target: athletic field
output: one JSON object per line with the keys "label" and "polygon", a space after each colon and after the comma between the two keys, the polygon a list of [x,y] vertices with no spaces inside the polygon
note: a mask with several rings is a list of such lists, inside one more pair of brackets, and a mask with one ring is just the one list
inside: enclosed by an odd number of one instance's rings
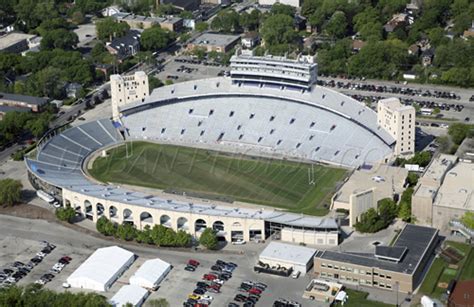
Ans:
{"label": "athletic field", "polygon": [[288,161],[229,154],[220,152],[177,146],[157,144],[139,141],[120,146],[109,151],[108,157],[100,157],[95,160],[89,173],[99,181],[112,183],[133,185],[161,189],[169,192],[184,193],[198,197],[228,201],[241,201],[288,209],[289,211],[315,215],[325,215],[328,209],[323,206],[330,203],[330,198],[335,191],[336,184],[344,179],[347,171],[343,169]]}

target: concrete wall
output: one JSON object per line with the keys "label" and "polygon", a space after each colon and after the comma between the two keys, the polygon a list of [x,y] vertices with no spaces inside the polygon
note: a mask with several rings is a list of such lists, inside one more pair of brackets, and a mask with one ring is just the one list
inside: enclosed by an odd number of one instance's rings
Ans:
{"label": "concrete wall", "polygon": [[287,228],[283,228],[281,232],[281,241],[296,243],[304,243],[308,245],[321,245],[338,246],[338,232],[324,232],[306,231],[298,229]]}
{"label": "concrete wall", "polygon": [[375,203],[374,194],[375,188],[357,193],[352,194],[350,197],[349,210],[350,210],[349,219],[349,226],[352,227],[356,224],[360,216],[369,209],[378,207],[376,201]]}
{"label": "concrete wall", "polygon": [[[133,222],[137,229],[143,229],[147,224],[151,227],[158,224],[162,224],[175,230],[183,230],[199,238],[201,232],[195,229],[196,222],[201,219],[206,223],[206,227],[212,228],[215,222],[222,222],[224,226],[223,236],[229,243],[231,240],[232,232],[241,231],[243,234],[243,240],[250,241],[250,230],[259,230],[264,238],[265,234],[265,220],[248,218],[240,218],[199,214],[188,212],[180,212],[155,208],[138,206],[131,205],[115,201],[110,201],[84,195],[78,192],[63,189],[63,203],[79,209],[82,214],[90,217],[95,222],[102,216],[97,208],[103,207],[103,216],[114,222],[121,224],[125,221]],[[111,209],[118,213],[112,215]],[[127,219],[126,214],[130,214]]]}

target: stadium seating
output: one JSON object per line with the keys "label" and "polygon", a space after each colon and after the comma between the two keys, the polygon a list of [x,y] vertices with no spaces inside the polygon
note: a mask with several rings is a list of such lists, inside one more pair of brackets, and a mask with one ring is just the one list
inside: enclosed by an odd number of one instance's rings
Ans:
{"label": "stadium seating", "polygon": [[[211,149],[301,158],[353,167],[366,163],[376,163],[391,153],[391,149],[375,134],[357,123],[332,112],[306,104],[291,102],[284,100],[261,97],[257,98],[235,96],[231,98],[223,97],[180,99],[178,103],[160,105],[145,112],[132,112],[122,117],[122,121],[128,132],[128,139],[145,139],[186,145],[207,147]],[[375,149],[377,154],[367,154]]]}

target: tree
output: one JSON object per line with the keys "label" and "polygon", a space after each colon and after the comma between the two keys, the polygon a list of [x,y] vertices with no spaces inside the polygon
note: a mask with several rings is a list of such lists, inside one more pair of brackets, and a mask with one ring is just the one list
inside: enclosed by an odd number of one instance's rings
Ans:
{"label": "tree", "polygon": [[96,27],[97,37],[101,40],[106,41],[110,41],[114,38],[124,36],[130,28],[127,23],[120,23],[116,22],[113,18],[109,17],[101,20],[96,23]]}
{"label": "tree", "polygon": [[474,135],[474,125],[469,125],[461,123],[454,123],[450,125],[448,129],[448,133],[451,138],[451,139],[456,145],[460,145],[465,138],[469,137]]}
{"label": "tree", "polygon": [[126,241],[130,241],[136,238],[136,230],[132,224],[128,223],[124,223],[124,224],[118,226],[116,232],[116,236],[121,239]]}
{"label": "tree", "polygon": [[48,67],[38,72],[29,78],[26,83],[25,86],[26,91],[31,95],[38,96],[43,96],[52,98],[59,99],[63,98],[65,94],[64,89],[64,84],[61,79],[63,72],[61,69],[53,67]]}
{"label": "tree", "polygon": [[253,10],[249,13],[245,12],[241,13],[239,18],[240,18],[239,22],[241,26],[242,27],[247,31],[253,31],[259,28],[261,17],[261,13],[260,11],[255,9],[256,10]]}
{"label": "tree", "polygon": [[225,10],[218,13],[211,22],[211,26],[212,30],[227,33],[233,33],[241,31],[240,21],[240,17],[238,13],[233,10]]}
{"label": "tree", "polygon": [[347,29],[348,23],[345,15],[344,12],[340,11],[336,11],[331,17],[330,19],[325,26],[324,29],[328,34],[329,35],[334,38],[341,38],[345,36]]}
{"label": "tree", "polygon": [[199,243],[208,249],[213,250],[217,249],[218,245],[218,242],[215,230],[211,228],[206,228],[202,233],[199,239]]}
{"label": "tree", "polygon": [[144,50],[155,51],[159,49],[165,48],[169,44],[172,39],[170,32],[163,29],[158,25],[151,28],[145,29],[142,33],[140,39],[141,45]]}
{"label": "tree", "polygon": [[419,177],[417,173],[413,172],[409,172],[407,176],[406,181],[409,185],[411,187],[415,186],[417,184]]}
{"label": "tree", "polygon": [[184,19],[193,19],[193,15],[192,12],[185,10],[184,10],[180,12],[179,16]]}
{"label": "tree", "polygon": [[461,218],[461,222],[467,227],[471,229],[474,229],[474,212],[470,211],[468,211],[464,213],[464,214]]}
{"label": "tree", "polygon": [[148,81],[149,85],[149,89],[150,93],[154,90],[153,89],[163,86],[163,82],[154,76],[149,76],[149,80]]}
{"label": "tree", "polygon": [[195,30],[198,32],[202,32],[207,31],[209,27],[208,23],[204,22],[197,22],[195,26]]}
{"label": "tree", "polygon": [[411,222],[412,217],[411,210],[411,203],[412,195],[414,191],[413,187],[408,187],[402,194],[398,210],[398,217],[402,219],[403,221],[407,222]]}
{"label": "tree", "polygon": [[266,47],[274,54],[278,53],[282,54],[295,48],[296,47],[298,48],[301,42],[301,39],[297,32],[293,28],[293,19],[287,15],[281,14],[277,14],[269,17],[265,20],[261,28],[261,34],[264,41]]}
{"label": "tree", "polygon": [[175,240],[176,246],[183,247],[187,247],[191,246],[192,242],[192,236],[188,233],[182,230],[179,230],[176,235],[176,239]]}
{"label": "tree", "polygon": [[282,14],[290,16],[292,19],[295,15],[296,9],[292,6],[279,3],[274,3],[276,4],[273,4],[270,11],[272,15]]}
{"label": "tree", "polygon": [[41,41],[40,46],[42,50],[48,50],[57,48],[67,50],[71,50],[77,46],[78,40],[78,36],[73,32],[63,29],[58,29],[46,32]]}
{"label": "tree", "polygon": [[170,305],[168,301],[164,298],[158,298],[160,299],[155,299],[149,300],[146,304],[147,306],[152,307],[170,307]]}
{"label": "tree", "polygon": [[21,200],[21,191],[23,187],[20,181],[8,178],[6,179],[0,180],[0,204],[3,206],[12,206],[20,202]]}
{"label": "tree", "polygon": [[75,11],[72,15],[71,17],[74,24],[79,25],[83,23],[84,23],[85,19],[84,14],[80,11]]}
{"label": "tree", "polygon": [[62,221],[67,221],[68,223],[72,223],[75,217],[76,213],[73,207],[64,207],[66,208],[61,207],[56,209],[55,214],[58,219]]}

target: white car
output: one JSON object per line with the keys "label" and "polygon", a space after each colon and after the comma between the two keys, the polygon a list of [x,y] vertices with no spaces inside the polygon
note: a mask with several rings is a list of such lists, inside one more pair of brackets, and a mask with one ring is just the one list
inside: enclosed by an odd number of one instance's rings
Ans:
{"label": "white car", "polygon": [[46,254],[42,252],[39,252],[35,255],[42,258],[43,258],[47,255]]}
{"label": "white car", "polygon": [[213,297],[208,295],[202,295],[201,298],[202,299],[209,301],[212,301],[213,299]]}
{"label": "white car", "polygon": [[214,279],[213,282],[218,284],[223,285],[224,283],[224,281],[220,279]]}
{"label": "white car", "polygon": [[72,286],[68,283],[66,282],[62,284],[62,287],[65,288],[69,288]]}
{"label": "white car", "polygon": [[41,285],[45,285],[46,282],[44,280],[40,279],[38,280],[37,280],[33,283]]}
{"label": "white car", "polygon": [[240,240],[233,241],[232,244],[235,245],[242,245],[246,244],[246,241],[242,239],[238,239]]}
{"label": "white car", "polygon": [[293,272],[291,276],[293,279],[297,279],[300,275],[300,271],[293,271]]}

